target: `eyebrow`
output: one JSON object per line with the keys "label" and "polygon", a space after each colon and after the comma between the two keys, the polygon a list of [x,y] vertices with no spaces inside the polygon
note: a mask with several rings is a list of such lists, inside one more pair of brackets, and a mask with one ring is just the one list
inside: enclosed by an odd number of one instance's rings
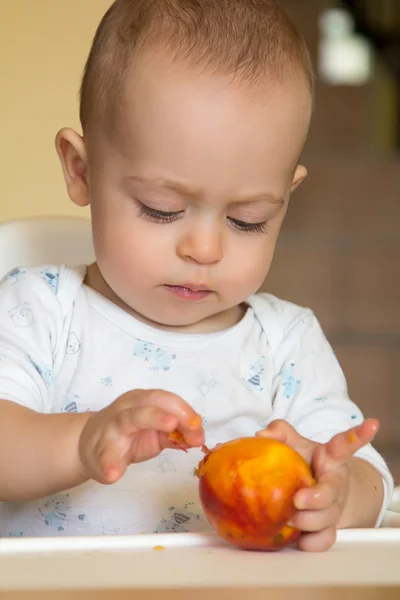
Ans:
{"label": "eyebrow", "polygon": [[[154,186],[170,190],[182,196],[197,198],[202,195],[201,191],[193,189],[182,183],[169,179],[159,178],[153,179],[149,179],[138,176],[131,176],[127,178],[141,184]],[[283,197],[274,195],[269,193],[261,193],[253,196],[241,197],[234,201],[235,204],[246,204],[259,201],[267,201],[273,204],[280,205],[285,205],[285,200]]]}

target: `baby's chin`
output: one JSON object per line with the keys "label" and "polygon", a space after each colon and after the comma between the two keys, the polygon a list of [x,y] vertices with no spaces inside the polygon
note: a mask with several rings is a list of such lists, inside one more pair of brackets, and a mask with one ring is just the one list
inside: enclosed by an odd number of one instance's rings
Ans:
{"label": "baby's chin", "polygon": [[187,333],[200,334],[213,333],[227,329],[237,324],[243,317],[246,312],[247,307],[241,305],[232,308],[209,311],[200,311],[198,307],[192,307],[191,311],[162,311],[147,311],[143,314],[136,312],[136,317],[151,326],[162,330],[180,333]]}
{"label": "baby's chin", "polygon": [[[162,330],[188,333],[206,331],[210,328],[210,323],[218,320],[217,314],[186,314],[181,314],[170,311],[161,310],[151,311],[146,310],[142,312],[134,311],[134,316],[145,323],[151,326]],[[194,313],[200,311],[191,311]]]}

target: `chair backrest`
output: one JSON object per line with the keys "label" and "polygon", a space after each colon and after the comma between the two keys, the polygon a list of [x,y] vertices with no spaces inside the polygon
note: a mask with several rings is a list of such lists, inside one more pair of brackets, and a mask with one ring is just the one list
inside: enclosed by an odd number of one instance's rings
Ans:
{"label": "chair backrest", "polygon": [[90,264],[94,259],[94,254],[91,231],[91,225],[88,219],[69,217],[38,217],[9,221],[0,223],[0,278],[16,266],[37,266],[45,264],[53,265],[65,264],[69,266],[75,266],[81,264]]}

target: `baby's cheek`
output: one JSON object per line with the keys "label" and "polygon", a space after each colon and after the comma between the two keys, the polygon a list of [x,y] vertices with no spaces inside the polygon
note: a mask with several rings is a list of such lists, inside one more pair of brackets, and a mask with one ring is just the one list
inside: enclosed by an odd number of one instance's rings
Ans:
{"label": "baby's cheek", "polygon": [[262,258],[254,254],[252,256],[247,258],[242,256],[236,261],[236,267],[232,267],[231,273],[232,277],[231,287],[232,291],[239,290],[243,293],[245,298],[257,292],[263,284],[270,268],[271,259],[262,254]]}

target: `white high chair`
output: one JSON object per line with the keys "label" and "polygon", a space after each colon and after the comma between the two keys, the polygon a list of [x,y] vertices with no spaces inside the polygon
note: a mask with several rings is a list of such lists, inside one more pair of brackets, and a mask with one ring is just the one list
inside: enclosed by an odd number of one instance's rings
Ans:
{"label": "white high chair", "polygon": [[37,266],[45,264],[65,264],[69,266],[75,266],[79,264],[90,264],[94,259],[90,220],[76,217],[37,217],[33,218],[21,219],[0,223],[0,279],[13,268],[19,266]]}

